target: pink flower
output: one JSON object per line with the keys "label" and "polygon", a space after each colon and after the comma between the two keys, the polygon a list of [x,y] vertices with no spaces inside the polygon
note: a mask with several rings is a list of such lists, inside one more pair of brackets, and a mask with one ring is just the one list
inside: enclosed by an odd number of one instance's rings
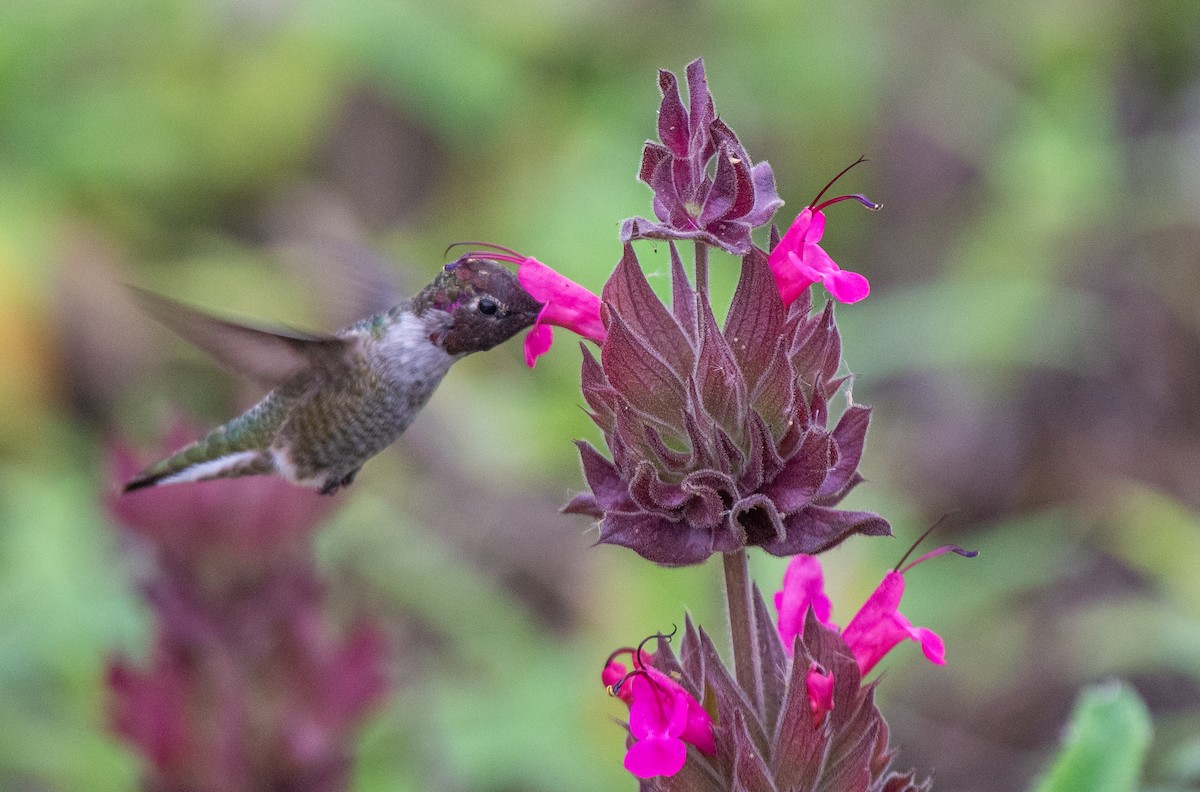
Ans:
{"label": "pink flower", "polygon": [[823,588],[823,573],[819,560],[814,556],[801,554],[793,557],[786,570],[783,581],[783,589],[775,594],[774,602],[779,615],[778,629],[785,642],[788,653],[792,653],[794,638],[802,633],[807,610],[811,607],[819,622],[834,629],[839,629],[830,621],[832,605]]}
{"label": "pink flower", "polygon": [[880,209],[881,205],[871,201],[861,194],[843,195],[820,202],[822,196],[841,176],[866,159],[860,157],[831,180],[798,216],[769,255],[769,265],[773,273],[784,304],[789,305],[813,283],[821,282],[833,297],[842,303],[854,303],[869,295],[870,285],[864,276],[841,269],[819,245],[825,228],[824,207],[846,200],[855,200],[873,211]]}
{"label": "pink flower", "polygon": [[[890,571],[841,633],[853,654],[864,677],[889,651],[905,639],[917,640],[929,661],[939,665],[944,664],[945,649],[943,640],[929,628],[915,627],[898,610],[904,587],[903,573],[925,560],[951,551],[969,557],[975,554],[953,546],[945,546],[926,554],[902,569]],[[839,629],[830,620],[829,601],[823,590],[823,580],[819,562],[814,556],[796,555],[785,573],[783,590],[776,594],[775,603],[779,613],[778,628],[789,655],[796,636],[802,632],[806,613],[811,608],[816,619],[828,628]]]}
{"label": "pink flower", "polygon": [[785,305],[789,305],[813,283],[821,282],[833,297],[842,303],[854,303],[868,296],[870,289],[868,280],[860,274],[842,270],[818,244],[824,232],[825,218],[821,211],[807,207],[797,217],[770,254],[769,263]]}
{"label": "pink flower", "polygon": [[553,340],[550,325],[563,327],[597,343],[603,343],[606,336],[606,330],[600,316],[600,297],[534,258],[517,259],[519,281],[529,294],[545,305],[525,339],[525,354],[527,366],[534,367],[536,358],[549,350]]}
{"label": "pink flower", "polygon": [[914,627],[898,610],[904,587],[904,581],[900,572],[892,570],[887,573],[881,583],[860,609],[843,632],[843,637],[851,648],[864,676],[893,648],[906,638],[917,641],[928,659],[935,664],[941,665],[945,663],[945,650],[943,640],[929,628]]}
{"label": "pink flower", "polygon": [[652,656],[640,650],[623,650],[634,658],[635,671],[627,673],[624,665],[610,658],[602,673],[602,678],[611,695],[619,698],[630,706],[629,729],[635,741],[627,750],[624,765],[629,772],[640,778],[675,775],[682,768],[686,760],[688,743],[706,755],[713,755],[716,749],[712,731],[712,720],[706,710],[677,682],[651,665]]}

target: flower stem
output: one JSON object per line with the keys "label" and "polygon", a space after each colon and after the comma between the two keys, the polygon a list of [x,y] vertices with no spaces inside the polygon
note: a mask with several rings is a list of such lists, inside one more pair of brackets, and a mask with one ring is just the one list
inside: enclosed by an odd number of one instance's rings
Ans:
{"label": "flower stem", "polygon": [[696,288],[696,291],[707,296],[709,292],[708,261],[708,246],[705,242],[695,241],[695,255],[694,259]]}
{"label": "flower stem", "polygon": [[757,633],[752,602],[747,552],[744,548],[735,552],[723,554],[727,606],[731,630],[735,673],[740,687],[744,690],[756,711],[762,715],[762,668],[757,643]]}

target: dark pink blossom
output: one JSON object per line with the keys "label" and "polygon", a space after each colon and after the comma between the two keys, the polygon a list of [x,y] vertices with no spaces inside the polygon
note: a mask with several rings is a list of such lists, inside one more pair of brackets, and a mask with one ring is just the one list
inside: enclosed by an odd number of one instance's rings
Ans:
{"label": "dark pink blossom", "polygon": [[[112,729],[146,757],[143,788],[163,792],[245,792],[284,788],[298,792],[335,792],[346,788],[351,774],[352,741],[367,714],[382,700],[388,687],[384,633],[364,620],[348,631],[335,630],[324,615],[324,591],[313,562],[312,543],[317,524],[330,511],[331,500],[274,478],[252,477],[191,483],[112,496],[109,506],[125,540],[143,549],[140,586],[153,614],[153,640],[144,659],[111,658],[107,671]],[[114,481],[124,481],[144,463],[124,448],[113,449]],[[178,428],[166,445],[177,448],[186,431]]]}
{"label": "dark pink blossom", "polygon": [[833,297],[843,303],[854,303],[868,296],[870,289],[869,283],[865,277],[856,273],[842,270],[818,244],[824,232],[825,218],[823,213],[808,207],[801,212],[770,254],[769,263],[785,305],[789,305],[814,283],[820,282]]}
{"label": "dark pink blossom", "polygon": [[[904,588],[903,573],[924,560],[947,552],[974,555],[953,546],[947,546],[928,553],[903,569],[889,571],[880,584],[840,634],[852,652],[864,677],[889,651],[905,639],[917,640],[929,661],[940,665],[945,663],[944,641],[929,628],[916,627],[898,611]],[[797,555],[790,563],[784,578],[784,588],[776,594],[775,603],[779,612],[778,627],[785,646],[790,653],[795,636],[802,632],[806,614],[810,608],[819,622],[830,629],[838,629],[830,619],[829,601],[824,592],[820,562],[813,556]]]}
{"label": "dark pink blossom", "polygon": [[834,679],[832,671],[828,671],[816,663],[812,662],[806,675],[806,687],[812,709],[813,727],[819,727],[821,720],[834,708]]}
{"label": "dark pink blossom", "polygon": [[785,305],[789,305],[808,289],[812,284],[820,282],[833,297],[842,303],[854,303],[867,297],[871,287],[865,276],[841,269],[819,244],[825,229],[824,207],[846,200],[854,200],[872,210],[880,209],[881,205],[871,201],[861,194],[843,195],[820,202],[821,197],[841,176],[865,160],[861,157],[828,182],[810,204],[802,210],[771,252],[768,261]]}
{"label": "dark pink blossom", "polygon": [[715,751],[711,717],[689,692],[669,676],[651,665],[652,655],[641,650],[627,650],[616,653],[628,652],[634,660],[635,670],[627,674],[625,666],[611,657],[602,672],[602,680],[611,694],[625,702],[630,707],[629,728],[634,741],[627,751],[624,763],[626,769],[639,778],[675,775],[686,762],[688,744],[695,746],[703,755],[711,756]]}
{"label": "dark pink blossom", "polygon": [[527,366],[533,367],[537,358],[549,349],[553,340],[550,325],[563,327],[599,344],[606,338],[606,330],[600,315],[600,297],[534,258],[524,257],[517,261],[519,282],[533,298],[545,304],[525,340],[525,355]]}

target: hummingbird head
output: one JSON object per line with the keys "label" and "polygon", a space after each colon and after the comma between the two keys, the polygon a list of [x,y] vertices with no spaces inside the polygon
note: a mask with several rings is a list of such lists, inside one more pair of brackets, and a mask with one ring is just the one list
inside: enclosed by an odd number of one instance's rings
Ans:
{"label": "hummingbird head", "polygon": [[449,313],[452,321],[436,340],[449,355],[461,355],[490,349],[533,325],[543,306],[521,286],[516,276],[503,265],[493,260],[474,257],[469,254],[446,265],[444,269],[424,292],[426,306]]}

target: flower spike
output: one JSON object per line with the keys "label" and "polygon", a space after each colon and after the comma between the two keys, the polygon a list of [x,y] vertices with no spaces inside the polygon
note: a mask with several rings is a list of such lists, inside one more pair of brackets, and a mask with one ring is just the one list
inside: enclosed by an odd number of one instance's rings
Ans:
{"label": "flower spike", "polygon": [[621,242],[639,239],[696,240],[740,256],[751,251],[751,229],[767,223],[782,203],[776,192],[773,173],[768,162],[753,164],[734,132],[718,117],[708,88],[702,60],[690,62],[686,71],[690,106],[685,110],[675,74],[661,70],[659,81],[662,98],[658,116],[659,142],[646,141],[638,177],[654,190],[653,210],[658,222],[642,217],[630,218],[622,223]]}

